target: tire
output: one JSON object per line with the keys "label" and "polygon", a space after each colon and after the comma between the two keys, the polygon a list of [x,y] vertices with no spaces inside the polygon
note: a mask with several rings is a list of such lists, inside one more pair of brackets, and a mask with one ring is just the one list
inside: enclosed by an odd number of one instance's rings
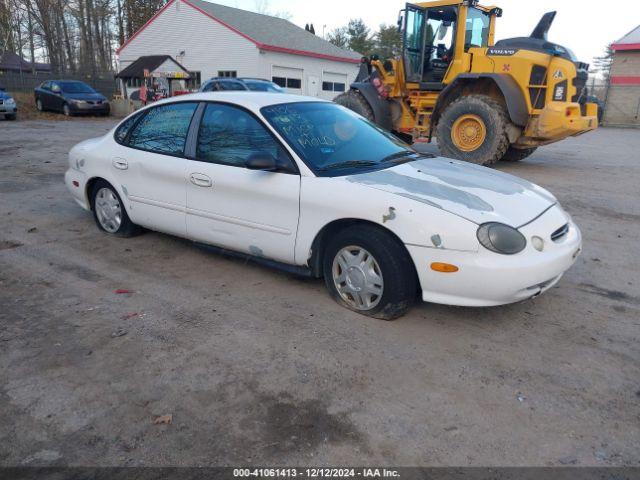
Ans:
{"label": "tire", "polygon": [[41,100],[39,97],[37,100],[36,98],[36,107],[39,112],[43,112],[45,111]]}
{"label": "tire", "polygon": [[335,97],[334,102],[351,110],[372,122],[375,122],[374,114],[372,108],[362,94],[355,90],[350,90]]}
{"label": "tire", "polygon": [[[474,94],[461,97],[448,105],[441,115],[436,128],[436,134],[440,150],[444,156],[482,165],[491,165],[503,158],[509,146],[507,127],[510,121],[505,108],[502,104],[492,98],[485,95]],[[475,134],[467,137],[464,122],[470,123]],[[460,136],[457,144],[453,137],[458,131]]]}
{"label": "tire", "polygon": [[[141,228],[130,220],[123,203],[116,190],[107,182],[103,180],[98,180],[92,188],[91,197],[91,206],[95,222],[99,229],[106,233],[121,237],[131,237],[141,233]],[[112,223],[108,222],[105,218],[110,216],[114,209],[109,207],[113,207],[117,201],[119,215],[115,216],[118,221]]]}
{"label": "tire", "polygon": [[502,159],[505,161],[514,162],[522,160],[528,157],[534,153],[538,149],[536,147],[521,149],[514,148],[513,146],[510,146],[505,154]]}
{"label": "tire", "polygon": [[6,120],[13,121],[15,121],[17,118],[17,114],[8,114],[6,115],[5,116]]}
{"label": "tire", "polygon": [[64,103],[62,108],[62,112],[65,116],[70,117],[72,116],[72,113],[68,104],[66,103]]}
{"label": "tire", "polygon": [[[404,246],[390,234],[378,227],[366,225],[355,225],[338,232],[329,242],[325,250],[323,260],[323,274],[327,288],[336,302],[349,309],[364,315],[384,320],[393,320],[405,314],[415,299],[418,283],[414,264]],[[364,289],[354,295],[350,289],[354,286]],[[362,260],[358,260],[359,252],[363,252]],[[346,274],[351,268],[355,268],[351,274]],[[372,289],[381,294],[371,294]],[[346,255],[350,262],[343,261]],[[356,298],[367,299],[359,302]],[[365,266],[359,269],[356,265]]]}

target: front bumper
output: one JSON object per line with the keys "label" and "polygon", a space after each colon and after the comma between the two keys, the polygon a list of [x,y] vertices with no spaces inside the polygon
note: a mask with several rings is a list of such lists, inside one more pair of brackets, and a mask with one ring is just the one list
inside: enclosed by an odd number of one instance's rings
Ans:
{"label": "front bumper", "polygon": [[516,146],[525,147],[530,147],[548,144],[572,136],[576,136],[598,128],[598,105],[594,103],[588,103],[582,106],[578,103],[571,103],[551,102],[543,109],[539,115],[531,118],[521,138],[517,140]]}
{"label": "front bumper", "polygon": [[69,107],[72,113],[77,114],[106,114],[110,113],[110,105],[107,101],[100,104],[81,103],[69,102]]}
{"label": "front bumper", "polygon": [[[463,306],[493,306],[516,302],[537,296],[555,285],[566,271],[573,265],[582,247],[581,233],[566,212],[556,205],[532,223],[519,229],[527,240],[527,248],[516,255],[502,255],[491,252],[482,247],[476,252],[463,252],[450,250],[411,246],[407,247],[416,267],[421,285],[423,300],[427,302]],[[434,262],[449,263],[458,266],[459,270],[454,273],[442,273],[431,270],[430,265]],[[560,241],[555,242],[550,239],[550,234],[565,224],[569,224],[569,230]],[[535,235],[544,239],[545,247],[541,253],[533,248],[530,238]]]}
{"label": "front bumper", "polygon": [[17,106],[10,106],[3,104],[1,105],[0,106],[0,115],[3,115],[8,114],[10,115],[15,114],[19,111],[18,110]]}
{"label": "front bumper", "polygon": [[86,190],[87,179],[85,174],[81,171],[70,168],[65,172],[65,183],[74,200],[83,208],[90,211],[90,205],[87,197]]}

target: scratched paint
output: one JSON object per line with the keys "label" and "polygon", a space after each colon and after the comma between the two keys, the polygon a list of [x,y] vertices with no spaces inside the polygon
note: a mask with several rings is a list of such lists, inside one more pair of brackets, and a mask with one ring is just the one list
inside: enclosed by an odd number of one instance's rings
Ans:
{"label": "scratched paint", "polygon": [[394,192],[420,202],[432,205],[437,204],[434,200],[442,200],[463,205],[469,209],[489,212],[493,210],[492,206],[480,197],[456,187],[430,180],[426,174],[422,178],[402,174],[390,169],[347,177],[348,181],[372,186],[383,185],[394,187],[399,191]]}

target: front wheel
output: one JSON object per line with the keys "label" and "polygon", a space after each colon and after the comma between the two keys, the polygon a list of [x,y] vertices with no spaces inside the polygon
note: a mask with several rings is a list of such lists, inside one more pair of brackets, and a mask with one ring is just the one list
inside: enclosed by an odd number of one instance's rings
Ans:
{"label": "front wheel", "polygon": [[44,108],[42,102],[40,98],[39,97],[36,101],[36,107],[39,112],[43,112],[44,110]]}
{"label": "front wheel", "polygon": [[110,234],[123,237],[130,237],[140,233],[140,227],[135,224],[130,220],[123,203],[114,188],[107,181],[99,180],[94,186],[92,192],[92,207],[95,221],[98,227],[103,231]]}
{"label": "front wheel", "polygon": [[509,146],[507,131],[509,120],[505,107],[500,103],[489,96],[473,94],[459,98],[446,107],[438,121],[436,132],[439,147],[443,155],[472,163],[483,165],[490,165],[500,160],[506,153]]}
{"label": "front wheel", "polygon": [[17,119],[17,115],[15,114],[8,114],[4,117],[8,120],[13,121]]}
{"label": "front wheel", "polygon": [[374,226],[357,225],[341,231],[333,237],[327,246],[323,261],[323,272],[326,286],[334,299],[340,304],[358,313],[384,320],[393,320],[405,314],[415,299],[417,284],[417,278],[414,265],[403,245],[389,234]]}
{"label": "front wheel", "polygon": [[63,114],[68,117],[72,116],[72,113],[70,108],[68,104],[65,103],[63,106]]}

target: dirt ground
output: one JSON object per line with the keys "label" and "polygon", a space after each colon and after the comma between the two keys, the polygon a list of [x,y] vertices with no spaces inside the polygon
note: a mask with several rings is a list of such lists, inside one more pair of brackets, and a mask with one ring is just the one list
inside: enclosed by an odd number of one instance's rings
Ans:
{"label": "dirt ground", "polygon": [[[640,292],[638,242],[640,235],[640,131],[607,128],[542,149],[522,163],[498,166],[551,189],[584,231],[584,253],[558,286],[535,300],[499,308],[473,309],[421,304],[397,322],[376,321],[347,311],[331,301],[321,281],[303,279],[211,253],[186,241],[152,232],[133,239],[109,238],[97,230],[90,215],[73,203],[63,184],[67,150],[78,141],[105,133],[114,120],[80,119],[65,122],[37,121],[0,122],[0,465],[322,465],[326,464],[447,465],[640,465]],[[172,424],[152,424],[156,416],[172,414]]]}

